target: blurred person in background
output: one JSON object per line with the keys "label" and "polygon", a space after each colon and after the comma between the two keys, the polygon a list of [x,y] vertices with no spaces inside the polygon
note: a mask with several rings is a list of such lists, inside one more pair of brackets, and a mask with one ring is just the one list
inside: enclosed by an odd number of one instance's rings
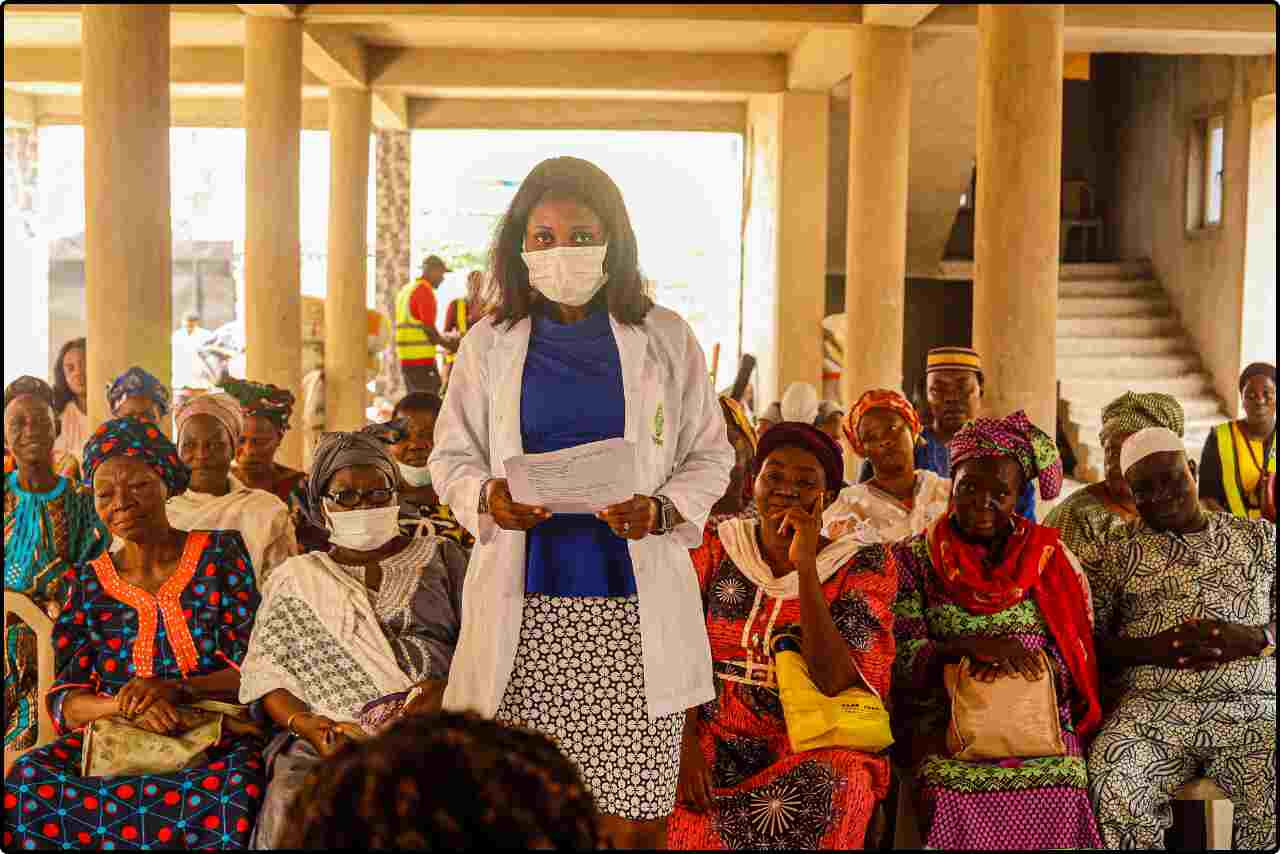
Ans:
{"label": "blurred person in background", "polygon": [[67,341],[59,352],[54,365],[53,406],[59,427],[53,450],[73,456],[77,462],[81,463],[84,446],[90,435],[87,405],[86,339],[82,337]]}

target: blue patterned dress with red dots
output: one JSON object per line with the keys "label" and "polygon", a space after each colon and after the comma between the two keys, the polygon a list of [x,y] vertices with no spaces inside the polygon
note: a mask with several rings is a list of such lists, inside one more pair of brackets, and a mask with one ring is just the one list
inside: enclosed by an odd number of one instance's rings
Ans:
{"label": "blue patterned dress with red dots", "polygon": [[53,633],[57,674],[47,702],[61,738],[19,757],[5,778],[3,847],[5,851],[51,849],[187,848],[246,849],[266,784],[259,739],[225,732],[203,763],[172,774],[85,778],[80,776],[84,728],[67,733],[62,705],[71,690],[89,690],[104,696],[116,695],[135,676],[177,679],[214,673],[229,666],[237,669],[245,654],[260,598],[245,544],[237,531],[190,532],[176,572],[153,595],[121,579],[109,554],[69,570],[67,600]]}

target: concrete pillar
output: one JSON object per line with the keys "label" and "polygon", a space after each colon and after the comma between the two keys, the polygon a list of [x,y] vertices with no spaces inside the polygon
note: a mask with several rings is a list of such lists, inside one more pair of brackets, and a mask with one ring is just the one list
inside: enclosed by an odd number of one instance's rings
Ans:
{"label": "concrete pillar", "polygon": [[[245,240],[245,298],[246,363],[248,378],[277,385],[301,396],[300,186],[300,153],[302,62],[302,22],[246,15],[245,22],[246,231]],[[299,467],[302,462],[302,442],[299,430],[290,430],[279,448],[278,459],[284,466]]]}
{"label": "concrete pillar", "polygon": [[87,370],[88,416],[93,427],[110,417],[104,386],[130,366],[139,365],[161,378],[171,377],[171,302],[172,298],[169,130],[170,13],[168,4],[86,4],[82,9],[82,107],[85,149]]}
{"label": "concrete pillar", "polygon": [[909,144],[910,130],[912,31],[908,29],[861,26],[853,28],[850,88],[849,191],[846,260],[846,348],[841,391],[848,406],[869,388],[902,389]]}
{"label": "concrete pillar", "polygon": [[328,430],[353,431],[365,426],[365,382],[367,355],[367,326],[366,322],[369,143],[371,128],[371,95],[367,90],[334,86],[329,91],[330,177],[324,365],[326,384],[326,422]]}
{"label": "concrete pillar", "polygon": [[[395,315],[395,298],[398,290],[411,279],[411,131],[378,130],[376,150],[376,307],[391,321]],[[382,395],[397,401],[405,393],[392,337],[384,352],[379,385]]]}
{"label": "concrete pillar", "polygon": [[759,362],[756,407],[759,412],[778,399],[790,383],[804,380],[820,390],[822,374],[822,330],[825,300],[829,96],[824,92],[790,92],[751,97],[748,110],[749,137],[746,228],[744,242],[744,352],[755,353]]}
{"label": "concrete pillar", "polygon": [[983,409],[997,417],[1022,408],[1037,426],[1054,436],[1056,417],[1056,335],[1059,256],[1063,74],[1063,5],[979,5],[977,164],[974,311],[974,345],[983,358],[986,383]]}

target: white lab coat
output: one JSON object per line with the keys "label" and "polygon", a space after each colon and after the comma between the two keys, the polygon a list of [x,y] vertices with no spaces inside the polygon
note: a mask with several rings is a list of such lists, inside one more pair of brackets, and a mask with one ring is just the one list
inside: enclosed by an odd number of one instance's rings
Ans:
{"label": "white lab coat", "polygon": [[[709,510],[727,489],[734,456],[719,403],[709,380],[704,355],[688,325],[672,311],[655,306],[640,326],[625,326],[610,318],[620,357],[625,403],[625,440],[636,444],[638,493],[668,496],[686,521],[672,534],[628,542],[637,585],[647,708],[653,719],[715,699],[710,651],[697,577],[687,550],[700,546]],[[462,342],[435,433],[435,446],[429,462],[433,483],[460,523],[476,537],[464,585],[462,627],[442,704],[449,710],[471,709],[490,717],[496,713],[512,672],[519,635],[525,589],[526,533],[500,529],[490,516],[478,514],[479,489],[487,478],[505,476],[504,461],[523,452],[520,413],[523,374],[532,324],[528,317],[508,329],[485,318],[472,328]]]}

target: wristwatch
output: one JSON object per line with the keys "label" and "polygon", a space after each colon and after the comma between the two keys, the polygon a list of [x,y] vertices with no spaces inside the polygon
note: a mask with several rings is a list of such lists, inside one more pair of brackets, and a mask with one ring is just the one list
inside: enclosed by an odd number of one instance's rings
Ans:
{"label": "wristwatch", "polygon": [[479,515],[489,515],[489,511],[487,499],[487,485],[495,478],[487,478],[480,487],[478,505],[477,509]]}
{"label": "wristwatch", "polygon": [[659,535],[663,535],[671,533],[677,525],[677,512],[674,504],[667,496],[659,494],[651,497],[659,504],[657,526],[653,533]]}
{"label": "wristwatch", "polygon": [[1274,629],[1268,625],[1263,627],[1266,644],[1257,656],[1261,658],[1269,658],[1274,657],[1276,649],[1276,639]]}

